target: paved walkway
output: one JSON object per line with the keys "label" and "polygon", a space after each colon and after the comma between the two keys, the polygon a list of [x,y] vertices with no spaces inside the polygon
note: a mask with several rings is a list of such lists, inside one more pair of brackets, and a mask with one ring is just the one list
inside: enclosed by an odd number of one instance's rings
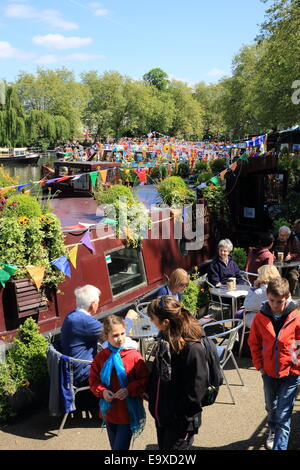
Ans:
{"label": "paved walkway", "polygon": [[[236,405],[230,404],[230,397],[226,385],[222,385],[217,401],[214,405],[204,409],[202,423],[199,433],[195,438],[193,450],[263,450],[265,437],[265,415],[261,378],[259,373],[253,368],[250,359],[238,359],[245,386],[239,385],[239,379],[234,369],[228,369],[226,373],[236,401]],[[58,438],[56,434],[60,421],[49,417],[47,409],[40,409],[30,416],[12,424],[0,428],[0,450],[110,450],[105,428],[102,432],[97,419],[79,415],[68,418],[66,425]],[[153,419],[148,415],[146,427],[143,433],[134,444],[133,450],[157,450],[155,429]],[[300,450],[300,400],[297,400],[294,409],[292,429],[289,450]]]}

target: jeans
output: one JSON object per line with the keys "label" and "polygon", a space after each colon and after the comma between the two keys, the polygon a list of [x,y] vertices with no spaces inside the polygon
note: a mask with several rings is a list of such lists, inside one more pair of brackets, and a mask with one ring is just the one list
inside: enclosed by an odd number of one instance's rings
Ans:
{"label": "jeans", "polygon": [[270,429],[275,433],[273,450],[286,450],[288,446],[288,442],[290,433],[291,418],[295,399],[299,382],[299,376],[293,375],[278,379],[264,374],[263,377],[266,410],[268,413],[268,417],[267,421]]}
{"label": "jeans", "polygon": [[127,450],[129,449],[132,436],[132,431],[131,433],[130,425],[120,424],[114,424],[107,421],[106,426],[107,430],[111,448],[111,450]]}

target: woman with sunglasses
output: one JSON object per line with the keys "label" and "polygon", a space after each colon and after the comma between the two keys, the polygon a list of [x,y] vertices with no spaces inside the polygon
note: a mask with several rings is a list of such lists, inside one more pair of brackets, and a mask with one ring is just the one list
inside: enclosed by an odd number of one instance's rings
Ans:
{"label": "woman with sunglasses", "polygon": [[182,301],[182,294],[185,289],[189,283],[189,275],[185,270],[181,268],[177,268],[177,269],[173,271],[169,277],[165,274],[165,278],[167,282],[165,286],[161,287],[156,294],[156,297],[164,296],[165,295],[173,297],[177,300]]}
{"label": "woman with sunglasses", "polygon": [[148,391],[149,403],[149,410],[155,421],[159,450],[188,450],[193,442],[193,436],[197,433],[201,423],[201,402],[207,390],[208,376],[204,347],[201,343],[201,338],[203,334],[201,326],[197,320],[175,299],[169,296],[163,296],[153,300],[149,305],[147,313],[159,331]]}

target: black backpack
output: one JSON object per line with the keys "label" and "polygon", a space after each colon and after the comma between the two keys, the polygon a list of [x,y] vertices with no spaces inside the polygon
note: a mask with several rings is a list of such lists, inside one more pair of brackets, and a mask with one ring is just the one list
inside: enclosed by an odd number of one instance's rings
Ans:
{"label": "black backpack", "polygon": [[217,397],[219,391],[219,387],[223,384],[223,377],[221,369],[220,362],[215,342],[204,335],[201,340],[202,345],[204,346],[208,373],[208,385],[206,393],[201,403],[201,407],[212,405],[215,401]]}

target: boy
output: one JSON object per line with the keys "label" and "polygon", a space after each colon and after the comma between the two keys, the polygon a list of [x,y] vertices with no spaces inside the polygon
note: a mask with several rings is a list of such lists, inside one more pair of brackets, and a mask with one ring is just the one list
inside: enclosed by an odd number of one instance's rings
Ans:
{"label": "boy", "polygon": [[283,278],[278,278],[269,282],[267,292],[268,301],[263,303],[260,311],[254,318],[251,328],[248,342],[250,347],[252,359],[255,368],[261,372],[264,384],[265,404],[268,417],[269,434],[266,441],[266,447],[270,450],[286,450],[288,445],[291,417],[300,376],[299,348],[300,342],[300,312],[292,301],[289,290],[289,282]]}

